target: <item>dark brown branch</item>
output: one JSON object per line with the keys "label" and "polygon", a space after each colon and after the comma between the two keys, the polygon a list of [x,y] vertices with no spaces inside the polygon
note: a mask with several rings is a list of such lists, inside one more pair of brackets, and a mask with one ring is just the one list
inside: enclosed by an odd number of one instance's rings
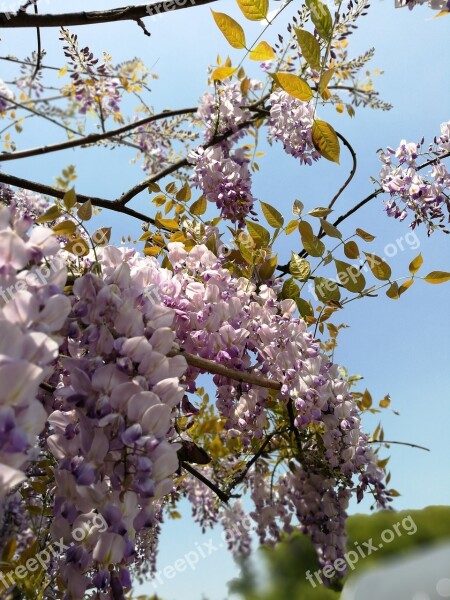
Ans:
{"label": "dark brown branch", "polygon": [[108,131],[96,134],[90,134],[84,137],[66,141],[57,144],[10,153],[5,153],[0,155],[0,162],[32,157],[60,151],[80,146],[85,146],[93,144],[103,140],[113,138],[133,130],[139,127],[161,119],[173,117],[196,112],[197,107],[168,111],[164,111],[156,115],[153,115],[113,130]]}
{"label": "dark brown branch", "polygon": [[177,2],[174,0],[170,0],[137,6],[127,6],[103,11],[81,12],[76,12],[60,14],[41,14],[37,15],[25,13],[20,11],[16,13],[0,13],[0,26],[6,28],[23,28],[38,27],[42,28],[55,27],[66,27],[99,24],[121,21],[136,21],[143,18],[160,14],[209,4],[218,0],[189,0],[185,2]]}
{"label": "dark brown branch", "polygon": [[213,491],[218,497],[222,501],[226,503],[233,497],[239,497],[237,496],[233,496],[223,491],[217,486],[198,471],[188,463],[184,462],[179,463],[184,469],[203,483]]}
{"label": "dark brown branch", "polygon": [[[59,190],[43,184],[27,180],[0,172],[0,183],[4,183],[16,187],[25,189],[46,195],[52,197],[62,199],[66,193],[62,190]],[[125,206],[123,206],[115,201],[77,194],[77,199],[81,204],[90,200],[93,206],[107,209],[136,218],[146,223],[155,224],[154,219]]]}

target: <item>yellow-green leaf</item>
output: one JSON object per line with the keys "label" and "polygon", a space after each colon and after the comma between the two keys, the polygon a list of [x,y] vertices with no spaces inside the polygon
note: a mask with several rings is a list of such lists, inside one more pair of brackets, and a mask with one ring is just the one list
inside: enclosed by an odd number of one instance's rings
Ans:
{"label": "yellow-green leaf", "polygon": [[283,299],[294,299],[298,297],[300,293],[299,286],[295,282],[293,278],[290,278],[284,281],[281,294]]}
{"label": "yellow-green leaf", "polygon": [[332,209],[324,207],[318,207],[308,212],[309,215],[320,218],[328,216],[332,211]]}
{"label": "yellow-green leaf", "polygon": [[250,52],[249,57],[251,60],[260,61],[265,61],[274,60],[276,57],[275,53],[272,47],[265,41],[262,41]]}
{"label": "yellow-green leaf", "polygon": [[319,82],[319,92],[322,93],[326,90],[334,74],[335,70],[336,69],[332,68],[324,71],[321,76]]}
{"label": "yellow-green leaf", "polygon": [[244,31],[240,24],[231,17],[224,13],[212,11],[213,17],[220,30],[228,42],[233,48],[240,49],[246,48],[246,40]]}
{"label": "yellow-green leaf", "polygon": [[335,259],[335,263],[338,277],[341,284],[349,291],[355,293],[359,293],[365,288],[366,282],[364,277],[362,273],[354,266],[342,261],[336,260]]}
{"label": "yellow-green leaf", "polygon": [[90,200],[88,200],[82,204],[79,208],[77,212],[79,218],[83,221],[89,221],[92,216],[92,205]]}
{"label": "yellow-green leaf", "polygon": [[302,298],[298,297],[294,299],[295,301],[300,314],[303,318],[310,317],[314,316],[314,312],[311,303]]}
{"label": "yellow-green leaf", "polygon": [[398,295],[400,296],[409,289],[414,282],[414,280],[412,279],[410,279],[406,281],[401,285],[399,286],[398,291]]}
{"label": "yellow-green leaf", "polygon": [[269,246],[270,242],[270,235],[269,231],[259,224],[251,221],[246,221],[248,231],[250,235],[254,241],[257,247],[265,247]]}
{"label": "yellow-green leaf", "polygon": [[304,102],[307,102],[313,98],[314,94],[307,82],[298,76],[290,73],[279,72],[271,75],[272,77],[279,86],[290,95]]}
{"label": "yellow-green leaf", "polygon": [[291,220],[285,228],[285,231],[286,235],[289,235],[296,230],[297,230],[298,226],[298,221],[296,220]]}
{"label": "yellow-green leaf", "polygon": [[445,282],[450,281],[450,273],[442,271],[432,271],[423,279],[427,282],[431,284],[440,284]]}
{"label": "yellow-green leaf", "polygon": [[389,407],[390,403],[391,403],[391,399],[388,393],[379,403],[379,405],[381,408],[385,408]]}
{"label": "yellow-green leaf", "polygon": [[367,242],[370,242],[374,240],[376,238],[373,235],[368,233],[362,229],[358,228],[356,230],[356,234],[362,239]]}
{"label": "yellow-green leaf", "polygon": [[161,218],[157,216],[155,216],[155,222],[158,227],[171,231],[175,231],[179,228],[179,224],[178,220],[174,219],[167,219]]}
{"label": "yellow-green leaf", "polygon": [[338,138],[335,131],[332,126],[324,121],[316,119],[313,124],[312,131],[312,140],[317,151],[326,159],[339,164],[340,150],[340,146]]}
{"label": "yellow-green leaf", "polygon": [[324,219],[320,219],[321,226],[325,233],[329,236],[335,238],[341,239],[342,235],[340,231],[333,225]]}
{"label": "yellow-green leaf", "polygon": [[340,300],[340,292],[337,283],[329,279],[321,277],[314,278],[315,290],[318,300],[325,303],[330,301],[337,302]]}
{"label": "yellow-green leaf", "polygon": [[280,212],[275,208],[269,204],[264,202],[260,201],[263,213],[267,221],[270,226],[275,228],[279,228],[283,227],[284,219]]}
{"label": "yellow-green leaf", "polygon": [[391,276],[391,269],[389,265],[381,258],[376,255],[369,253],[364,252],[367,259],[368,265],[372,272],[375,277],[380,280],[389,280]]}
{"label": "yellow-green leaf", "polygon": [[310,264],[306,259],[302,258],[296,253],[292,252],[292,256],[289,265],[289,269],[292,276],[301,281],[307,281],[311,272],[311,268]]}
{"label": "yellow-green leaf", "polygon": [[344,244],[344,253],[347,258],[352,259],[357,259],[360,255],[359,249],[355,241],[349,241]]}
{"label": "yellow-green leaf", "polygon": [[271,279],[274,273],[278,263],[278,256],[274,255],[266,260],[259,269],[259,274],[260,278],[264,281]]}
{"label": "yellow-green leaf", "polygon": [[238,5],[244,15],[248,20],[255,21],[260,21],[266,18],[268,12],[269,4],[269,0],[237,0]]}
{"label": "yellow-green leaf", "polygon": [[76,229],[76,224],[71,220],[66,220],[56,224],[52,229],[56,235],[72,235],[75,233]]}
{"label": "yellow-green leaf", "polygon": [[361,401],[365,409],[366,408],[367,409],[371,407],[372,405],[372,397],[369,391],[366,389],[363,394],[362,397]]}
{"label": "yellow-green leaf", "polygon": [[311,15],[311,19],[320,37],[326,41],[330,41],[333,31],[333,20],[330,11],[326,5],[319,0],[307,0],[306,4],[310,10]]}
{"label": "yellow-green leaf", "polygon": [[217,67],[212,74],[212,79],[218,81],[224,80],[230,77],[235,73],[237,69],[233,67],[227,67],[223,66],[221,67]]}
{"label": "yellow-green leaf", "polygon": [[93,242],[98,246],[103,246],[109,243],[111,235],[111,227],[104,227],[95,231],[92,237]]}
{"label": "yellow-green leaf", "polygon": [[318,41],[313,34],[305,30],[300,29],[296,29],[296,34],[299,45],[303,56],[309,65],[314,69],[319,70],[320,68],[320,58],[321,50],[320,45]]}
{"label": "yellow-green leaf", "polygon": [[409,269],[410,273],[413,275],[419,270],[423,263],[423,258],[420,252],[419,255],[410,262]]}
{"label": "yellow-green leaf", "polygon": [[392,299],[397,299],[400,297],[399,294],[399,288],[398,283],[394,281],[390,286],[386,292],[386,296]]}
{"label": "yellow-green leaf", "polygon": [[37,219],[38,224],[39,223],[43,223],[50,222],[55,220],[62,215],[61,210],[57,205],[53,205],[42,215]]}
{"label": "yellow-green leaf", "polygon": [[188,202],[191,198],[191,191],[190,187],[187,182],[182,186],[182,188],[177,192],[176,196],[176,200],[183,202]]}
{"label": "yellow-green leaf", "polygon": [[207,201],[206,199],[203,195],[191,205],[190,210],[191,213],[197,216],[201,216],[202,215],[206,212],[207,206]]}
{"label": "yellow-green leaf", "polygon": [[77,199],[76,194],[74,188],[69,189],[64,195],[63,199],[63,203],[66,209],[69,210],[77,203]]}
{"label": "yellow-green leaf", "polygon": [[63,248],[67,251],[79,257],[83,257],[89,254],[90,249],[86,241],[83,238],[79,237],[69,243]]}

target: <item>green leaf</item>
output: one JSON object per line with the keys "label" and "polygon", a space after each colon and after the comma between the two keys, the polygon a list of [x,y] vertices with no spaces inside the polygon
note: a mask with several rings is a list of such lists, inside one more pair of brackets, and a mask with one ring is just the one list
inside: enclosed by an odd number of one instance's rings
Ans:
{"label": "green leaf", "polygon": [[413,275],[419,270],[423,263],[423,258],[420,252],[419,255],[410,263],[409,268],[410,273]]}
{"label": "green leaf", "polygon": [[300,29],[296,29],[296,34],[299,45],[303,56],[307,62],[313,69],[318,70],[320,69],[320,58],[321,50],[320,45],[314,35],[309,32],[305,30]]}
{"label": "green leaf", "polygon": [[333,225],[324,219],[320,219],[321,226],[325,233],[329,236],[335,238],[341,239],[342,235],[340,231]]}
{"label": "green leaf", "polygon": [[314,311],[312,307],[311,303],[302,298],[296,296],[295,301],[300,314],[303,318],[310,317],[314,316]]}
{"label": "green leaf", "polygon": [[296,253],[292,252],[292,256],[289,265],[289,269],[292,276],[301,281],[307,281],[311,272],[311,268],[310,264],[306,259],[302,258]]}
{"label": "green leaf", "polygon": [[109,243],[111,235],[111,227],[103,227],[94,232],[92,239],[96,246],[103,246]]}
{"label": "green leaf", "polygon": [[226,14],[211,10],[214,19],[221,32],[232,47],[238,49],[246,49],[246,40],[244,31],[240,24],[231,17]]}
{"label": "green leaf", "polygon": [[366,282],[362,273],[354,266],[342,261],[334,260],[339,281],[348,291],[355,293],[359,293],[366,287]]}
{"label": "green leaf", "polygon": [[295,282],[293,278],[290,278],[284,281],[281,294],[284,299],[294,299],[298,297],[300,293],[299,286]]}
{"label": "green leaf", "polygon": [[445,282],[450,281],[450,273],[442,271],[432,271],[423,279],[427,282],[431,284],[440,284]]}
{"label": "green leaf", "polygon": [[201,216],[202,215],[206,212],[207,206],[207,201],[206,199],[203,195],[191,205],[190,210],[191,213],[197,216]]}
{"label": "green leaf", "polygon": [[311,239],[306,239],[302,241],[304,248],[308,253],[310,255],[314,257],[321,257],[324,253],[326,248],[322,241],[316,236]]}
{"label": "green leaf", "polygon": [[76,194],[74,188],[69,189],[64,195],[63,199],[63,203],[66,209],[69,210],[77,203],[77,199]]}
{"label": "green leaf", "polygon": [[351,259],[355,259],[359,258],[360,254],[359,249],[357,245],[354,241],[349,241],[344,244],[344,253],[347,258]]}
{"label": "green leaf", "polygon": [[270,243],[270,235],[269,231],[259,224],[251,221],[246,221],[248,231],[250,235],[253,239],[258,247],[268,247]]}
{"label": "green leaf", "polygon": [[275,53],[272,47],[265,41],[262,41],[250,52],[249,57],[251,60],[260,61],[267,61],[275,59],[276,57]]}
{"label": "green leaf", "polygon": [[381,258],[376,255],[369,253],[364,252],[370,269],[375,277],[380,280],[389,280],[391,276],[391,269],[389,265]]}
{"label": "green leaf", "polygon": [[316,294],[319,300],[320,301],[325,303],[330,301],[337,302],[340,300],[340,291],[337,283],[329,279],[321,277],[316,277],[314,280]]}
{"label": "green leaf", "polygon": [[374,240],[375,238],[376,237],[359,228],[357,228],[355,233],[366,242],[370,242]]}
{"label": "green leaf", "polygon": [[87,221],[91,219],[92,215],[92,205],[90,200],[88,200],[79,206],[77,213],[79,218],[83,221]]}
{"label": "green leaf", "polygon": [[233,67],[229,67],[221,66],[222,67],[218,67],[213,71],[212,75],[212,79],[216,81],[221,81],[226,79],[230,77],[235,73],[237,69]]}
{"label": "green leaf", "polygon": [[307,102],[312,99],[314,95],[313,91],[307,83],[306,81],[296,75],[289,73],[279,72],[271,75],[272,77],[279,86],[290,95],[304,102]]}
{"label": "green leaf", "polygon": [[275,228],[279,228],[283,227],[284,222],[284,218],[278,210],[269,204],[264,202],[260,201],[263,213],[267,221],[270,226]]}
{"label": "green leaf", "polygon": [[317,151],[326,159],[339,164],[340,150],[340,146],[338,138],[335,131],[332,126],[324,121],[316,119],[313,124],[312,131],[312,140]]}
{"label": "green leaf", "polygon": [[311,19],[320,37],[326,41],[330,41],[333,33],[333,22],[331,14],[327,6],[318,0],[307,0],[306,3],[311,13]]}
{"label": "green leaf", "polygon": [[269,0],[237,0],[238,5],[244,15],[248,20],[255,21],[260,21],[266,18],[268,12],[269,4]]}

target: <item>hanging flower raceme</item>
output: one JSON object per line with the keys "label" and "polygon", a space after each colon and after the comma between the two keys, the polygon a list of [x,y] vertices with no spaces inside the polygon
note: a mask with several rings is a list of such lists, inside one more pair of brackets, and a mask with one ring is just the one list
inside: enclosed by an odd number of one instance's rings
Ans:
{"label": "hanging flower raceme", "polygon": [[36,456],[36,438],[44,429],[47,413],[37,398],[39,387],[53,371],[53,363],[58,356],[61,339],[58,334],[66,319],[70,309],[70,301],[62,292],[66,279],[66,269],[64,263],[56,257],[60,246],[49,228],[36,227],[28,234],[32,221],[29,216],[23,214],[11,198],[9,207],[0,204],[0,497],[26,478],[23,471],[28,461]]}
{"label": "hanging flower raceme", "polygon": [[313,161],[317,161],[321,156],[314,146],[312,139],[312,128],[314,120],[314,108],[312,104],[303,102],[291,96],[283,91],[277,91],[271,95],[270,100],[269,141],[274,140],[281,142],[286,152],[296,158],[300,159],[300,163],[311,165]]}
{"label": "hanging flower raceme", "polygon": [[245,135],[245,131],[242,127],[245,123],[249,122],[253,116],[252,111],[245,107],[249,104],[247,95],[256,92],[262,88],[262,82],[255,80],[250,80],[248,84],[248,92],[244,95],[242,86],[240,82],[232,82],[228,81],[218,86],[214,94],[206,93],[201,97],[196,117],[202,122],[204,129],[205,141],[209,142],[216,137],[228,132],[235,132],[232,136],[228,137],[226,142],[229,147],[240,138]]}
{"label": "hanging flower raceme", "polygon": [[191,152],[190,159],[194,165],[194,182],[202,190],[205,197],[209,202],[214,202],[219,209],[222,217],[243,228],[245,224],[245,219],[250,215],[257,215],[253,210],[254,200],[251,190],[251,175],[249,169],[249,161],[245,156],[245,152],[242,148],[231,153],[224,146],[215,146],[207,149],[200,148],[195,152]]}
{"label": "hanging flower raceme", "polygon": [[420,144],[409,143],[403,139],[397,149],[388,148],[386,152],[381,152],[380,156],[383,166],[380,172],[380,182],[384,191],[389,193],[391,198],[385,204],[387,214],[402,221],[412,214],[413,218],[410,225],[413,229],[424,222],[430,235],[435,229],[445,229],[444,222],[449,220],[450,208],[449,194],[450,188],[450,176],[445,165],[439,158],[450,152],[449,123],[441,124],[441,135],[434,139],[436,147],[432,152],[435,157],[427,173],[422,174],[419,169],[418,161],[420,156],[428,156],[422,149],[423,140]]}
{"label": "hanging flower raceme", "polygon": [[[173,444],[172,409],[181,402],[184,391],[178,380],[187,367],[183,356],[167,357],[175,337],[171,327],[175,312],[159,303],[154,295],[145,294],[158,268],[156,262],[140,257],[133,252],[108,247],[101,252],[102,276],[86,274],[76,279],[73,288],[74,299],[67,332],[67,358],[62,359],[61,384],[55,392],[57,410],[48,417],[53,433],[48,439],[48,448],[57,461],[55,500],[55,515],[52,526],[52,536],[72,545],[60,567],[63,580],[73,598],[80,598],[91,587],[111,594],[114,599],[118,589],[131,587],[127,567],[133,562],[136,534],[154,525],[153,503],[172,490],[174,473],[178,467],[177,444]],[[87,522],[87,535],[75,544],[70,532]],[[92,525],[96,517],[105,524],[101,531]]]}
{"label": "hanging flower raceme", "polygon": [[7,101],[14,99],[14,94],[10,88],[8,88],[6,84],[0,78],[0,113],[5,111],[12,107],[11,103]]}

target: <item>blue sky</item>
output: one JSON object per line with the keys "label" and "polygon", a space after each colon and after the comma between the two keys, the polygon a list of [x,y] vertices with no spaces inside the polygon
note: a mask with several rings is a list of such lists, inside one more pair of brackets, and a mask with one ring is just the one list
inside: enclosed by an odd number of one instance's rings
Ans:
{"label": "blue sky", "polygon": [[[450,392],[448,303],[450,284],[435,287],[419,281],[397,302],[383,296],[351,303],[339,318],[351,327],[343,331],[335,358],[352,373],[360,373],[376,401],[390,392],[393,407],[401,416],[385,411],[382,418],[387,439],[413,442],[431,448],[431,453],[393,445],[388,453],[391,457],[392,485],[402,493],[394,505],[399,509],[418,508],[432,504],[447,504],[450,498],[449,455]],[[395,106],[389,113],[359,109],[354,120],[330,111],[323,115],[352,142],[360,161],[356,177],[339,201],[335,214],[341,214],[373,190],[369,177],[378,175],[379,167],[375,150],[390,145],[395,147],[402,138],[417,142],[423,135],[430,141],[439,131],[439,124],[450,119],[450,87],[445,42],[449,37],[450,18],[432,19],[435,13],[424,6],[410,11],[394,9],[392,0],[375,2],[348,44],[352,57],[374,46],[377,53],[369,68],[385,70],[375,82],[382,98]],[[206,86],[206,70],[219,51],[224,57],[230,50],[214,25],[208,6],[147,20],[152,37],[145,37],[134,22],[76,29],[82,43],[98,54],[106,49],[116,62],[139,55],[160,78],[152,83],[152,94],[146,98],[158,109],[195,105]],[[159,564],[161,569],[206,543],[198,568],[179,573],[157,589],[165,599],[199,600],[203,592],[209,600],[221,600],[227,596],[226,582],[238,572],[216,531],[211,552],[210,533],[202,537],[199,528],[190,522],[187,506],[182,520],[167,523],[163,533]],[[80,149],[5,164],[4,171],[48,184],[69,163],[76,164],[79,177],[76,187],[79,192],[114,199],[144,177],[138,166],[130,164],[131,155],[125,150]],[[264,147],[268,154],[260,160],[261,171],[254,178],[254,196],[275,205],[289,219],[291,203],[298,197],[309,209],[325,204],[347,177],[350,162],[344,152],[340,167],[325,161],[310,167],[301,167],[278,147]],[[358,226],[378,236],[368,250],[382,256],[388,244],[399,249],[390,262],[396,275],[407,275],[407,266],[420,250],[424,257],[424,274],[435,269],[450,270],[449,239],[439,234],[428,240],[423,231],[419,233],[420,249],[413,250],[405,239],[408,226],[386,218],[380,198],[368,205],[342,228],[345,234]],[[4,30],[1,37],[0,53],[21,56],[35,48],[33,31]],[[61,141],[65,132],[33,122],[19,140],[22,148]],[[107,0],[63,2],[41,0],[46,11],[102,9],[124,4]],[[137,235],[140,226],[132,220],[103,212],[97,221],[112,226],[115,241],[125,234]],[[61,65],[63,61],[57,30],[43,30],[43,47],[49,52],[45,63]],[[224,0],[212,7],[240,18],[234,2]],[[133,206],[143,211],[153,210],[145,193],[133,201]],[[10,68],[1,62],[0,78],[7,80],[11,74]],[[245,24],[247,36],[259,32],[259,24]],[[378,421],[378,416],[366,418],[366,428],[372,431]],[[286,246],[279,251],[286,258],[291,248]],[[265,37],[273,42],[277,28]],[[300,244],[294,235],[288,238],[290,244]],[[141,591],[151,593],[153,586],[145,585]],[[237,57],[239,52],[231,50],[230,56]]]}

